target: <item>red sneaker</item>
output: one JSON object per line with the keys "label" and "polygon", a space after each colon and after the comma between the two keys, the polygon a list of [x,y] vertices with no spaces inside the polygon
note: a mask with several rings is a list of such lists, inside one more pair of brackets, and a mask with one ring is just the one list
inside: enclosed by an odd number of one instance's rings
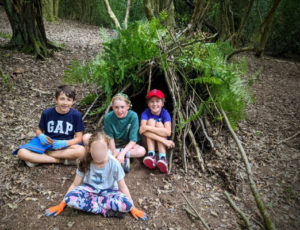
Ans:
{"label": "red sneaker", "polygon": [[152,169],[154,169],[156,166],[156,160],[155,156],[146,156],[143,160],[144,165],[149,168]]}
{"label": "red sneaker", "polygon": [[161,172],[162,173],[167,173],[168,169],[168,161],[164,158],[160,159],[157,163],[157,166]]}

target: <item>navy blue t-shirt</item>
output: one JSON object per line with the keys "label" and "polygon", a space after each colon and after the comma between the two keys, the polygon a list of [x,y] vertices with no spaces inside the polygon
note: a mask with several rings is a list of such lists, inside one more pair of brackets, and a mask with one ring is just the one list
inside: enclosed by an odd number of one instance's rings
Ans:
{"label": "navy blue t-shirt", "polygon": [[61,140],[69,140],[74,138],[76,132],[83,132],[84,130],[84,126],[82,121],[82,117],[80,113],[80,112],[73,108],[71,108],[69,112],[65,114],[61,114],[56,111],[55,107],[53,107],[43,111],[41,117],[39,125],[39,127],[45,134],[51,138]]}

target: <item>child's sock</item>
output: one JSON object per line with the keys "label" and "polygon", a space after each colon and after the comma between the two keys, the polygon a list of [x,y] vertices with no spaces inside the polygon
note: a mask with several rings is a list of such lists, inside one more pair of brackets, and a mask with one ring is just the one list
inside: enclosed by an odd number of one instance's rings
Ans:
{"label": "child's sock", "polygon": [[147,156],[151,156],[154,157],[155,156],[155,152],[153,151],[148,151]]}
{"label": "child's sock", "polygon": [[166,159],[166,153],[159,153],[159,159],[161,160],[162,159]]}

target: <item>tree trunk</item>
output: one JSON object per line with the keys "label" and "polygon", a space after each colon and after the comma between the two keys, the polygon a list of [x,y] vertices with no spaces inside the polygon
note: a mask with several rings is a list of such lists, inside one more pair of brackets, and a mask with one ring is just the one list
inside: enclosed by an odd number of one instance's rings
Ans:
{"label": "tree trunk", "polygon": [[228,10],[229,12],[227,0],[220,0],[220,9],[221,25],[221,29],[220,38],[221,40],[225,40],[229,38],[230,36],[230,20]]}
{"label": "tree trunk", "polygon": [[259,57],[263,56],[264,51],[266,44],[268,40],[272,25],[276,10],[281,0],[273,0],[272,8],[270,10],[268,14],[260,26],[260,36],[259,43],[256,47],[256,53],[255,55]]}
{"label": "tree trunk", "polygon": [[163,11],[168,15],[164,22],[165,25],[170,27],[173,28],[175,27],[175,10],[173,0],[143,0],[145,14],[148,19],[149,20],[150,20],[154,17],[159,18],[159,14]]}
{"label": "tree trunk", "polygon": [[191,27],[189,31],[192,32],[192,31],[201,30],[202,28],[202,24],[204,20],[205,16],[212,4],[213,0],[209,0],[205,6],[205,2],[201,0],[197,0],[195,4],[195,5],[192,17],[190,23]]}
{"label": "tree trunk", "polygon": [[18,0],[14,1],[10,0],[5,0],[5,9],[12,28],[13,34],[9,45],[10,47],[19,49],[27,53],[33,53],[39,58],[45,59],[50,53],[47,48],[54,48],[47,40],[43,22],[41,2],[40,0],[36,0],[26,1]]}

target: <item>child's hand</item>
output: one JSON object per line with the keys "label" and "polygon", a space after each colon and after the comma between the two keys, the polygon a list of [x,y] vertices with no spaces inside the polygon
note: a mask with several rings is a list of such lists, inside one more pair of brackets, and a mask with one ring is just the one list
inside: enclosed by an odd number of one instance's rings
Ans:
{"label": "child's hand", "polygon": [[175,147],[175,143],[171,140],[166,140],[165,139],[164,144],[168,149],[173,148]]}
{"label": "child's hand", "polygon": [[54,141],[54,143],[52,145],[53,149],[56,150],[64,148],[68,146],[67,143],[67,141],[65,140],[56,140],[58,141]]}
{"label": "child's hand", "polygon": [[132,216],[136,219],[139,220],[137,219],[146,220],[147,218],[147,217],[146,213],[138,209],[134,206],[133,207],[131,211]]}
{"label": "child's hand", "polygon": [[144,125],[140,127],[139,132],[141,134],[142,134],[147,131],[147,127],[148,126]]}
{"label": "child's hand", "polygon": [[49,137],[47,136],[43,133],[41,133],[38,137],[42,145],[46,145],[54,143],[53,142],[53,140]]}
{"label": "child's hand", "polygon": [[53,206],[47,209],[45,214],[47,215],[45,216],[49,216],[53,215],[56,216],[60,214],[64,209],[66,205],[65,201],[62,201],[59,205],[55,206]]}
{"label": "child's hand", "polygon": [[124,163],[124,158],[126,157],[122,154],[117,154],[119,155],[115,158],[122,164]]}

